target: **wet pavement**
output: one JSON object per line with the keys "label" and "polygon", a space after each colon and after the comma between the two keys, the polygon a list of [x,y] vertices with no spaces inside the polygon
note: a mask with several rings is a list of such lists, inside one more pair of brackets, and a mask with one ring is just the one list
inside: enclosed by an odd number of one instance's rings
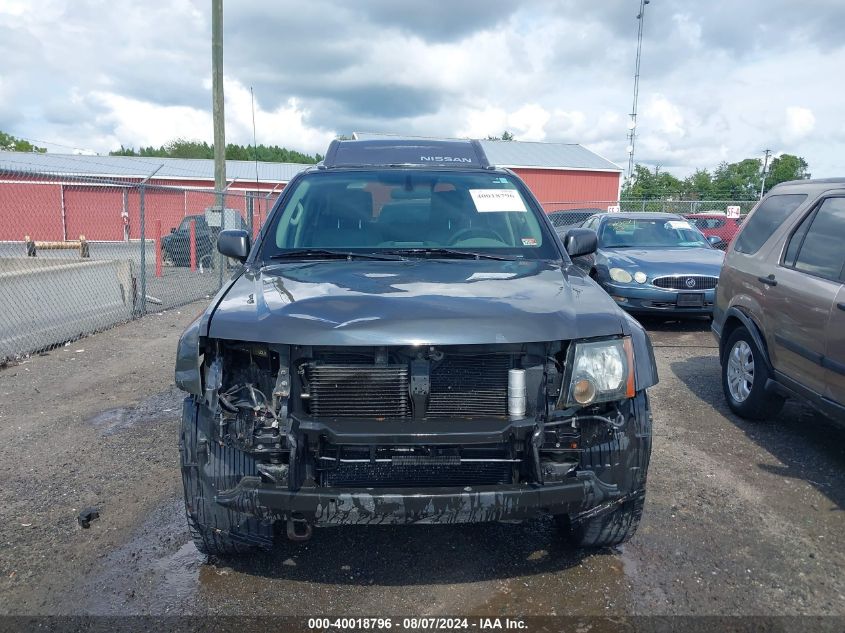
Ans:
{"label": "wet pavement", "polygon": [[[569,548],[549,518],[517,524],[346,527],[319,529],[307,544],[282,542],[270,553],[233,560],[208,560],[195,550],[185,527],[176,450],[179,396],[169,385],[176,335],[188,316],[165,313],[158,324],[162,337],[148,346],[130,351],[121,342],[137,336],[144,320],[87,339],[84,371],[68,372],[60,353],[0,373],[0,475],[6,475],[19,494],[0,493],[0,539],[1,611],[17,613],[297,615],[510,614],[607,615],[642,614],[845,615],[845,433],[804,406],[790,403],[776,421],[748,423],[730,414],[722,397],[715,344],[706,321],[645,322],[654,342],[661,382],[651,393],[655,419],[655,438],[644,517],[636,537],[623,547],[594,552]],[[5,403],[37,398],[34,391],[47,392],[60,416],[31,419]],[[72,509],[99,504],[102,517],[84,531],[75,526]],[[59,437],[48,456],[36,450],[39,434]]]}

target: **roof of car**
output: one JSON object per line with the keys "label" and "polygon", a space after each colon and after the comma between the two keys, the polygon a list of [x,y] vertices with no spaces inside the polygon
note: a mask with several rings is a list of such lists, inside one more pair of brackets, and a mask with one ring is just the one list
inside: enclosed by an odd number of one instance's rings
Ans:
{"label": "roof of car", "polygon": [[675,219],[682,219],[680,215],[676,214],[655,212],[621,212],[617,213],[603,212],[595,215],[603,218],[620,219],[664,220]]}
{"label": "roof of car", "polygon": [[798,180],[786,181],[773,186],[769,193],[782,189],[792,189],[801,191],[809,189],[819,191],[835,188],[845,188],[845,178],[841,177],[833,178],[805,179]]}
{"label": "roof of car", "polygon": [[407,138],[392,138],[368,140],[333,140],[321,165],[324,168],[353,167],[379,167],[410,166],[448,168],[488,168],[490,164],[484,151],[476,140],[450,140]]}
{"label": "roof of car", "polygon": [[575,208],[571,209],[559,209],[552,211],[548,212],[548,215],[559,214],[582,214],[591,215],[599,213],[603,213],[601,209],[593,208]]}

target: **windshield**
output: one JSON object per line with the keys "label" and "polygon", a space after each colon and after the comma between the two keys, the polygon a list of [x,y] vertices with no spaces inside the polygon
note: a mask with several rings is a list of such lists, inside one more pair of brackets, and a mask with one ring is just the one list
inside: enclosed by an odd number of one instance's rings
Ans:
{"label": "windshield", "polygon": [[670,218],[666,219],[644,219],[620,218],[605,222],[599,233],[599,246],[603,248],[627,248],[631,247],[648,248],[698,247],[710,247],[704,236],[686,220]]}
{"label": "windshield", "polygon": [[265,259],[292,256],[307,250],[337,251],[359,253],[401,253],[407,256],[448,256],[447,250],[493,255],[510,258],[559,259],[560,254],[536,210],[511,177],[503,174],[409,169],[392,169],[376,171],[315,172],[297,181],[284,204],[272,217],[261,256]]}

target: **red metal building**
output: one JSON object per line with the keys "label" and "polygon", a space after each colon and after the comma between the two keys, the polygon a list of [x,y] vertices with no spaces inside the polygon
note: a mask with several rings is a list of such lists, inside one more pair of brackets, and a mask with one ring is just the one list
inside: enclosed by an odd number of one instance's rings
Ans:
{"label": "red metal building", "polygon": [[[140,238],[140,183],[144,181],[145,236],[152,239],[159,222],[163,233],[167,233],[189,215],[198,214],[215,205],[213,170],[213,161],[119,156],[96,156],[0,152],[0,241],[22,241],[27,234],[35,240],[71,240],[83,235],[89,240],[115,241]],[[281,190],[292,177],[307,166],[302,164],[227,161],[228,188],[225,207],[240,210],[245,218],[253,217],[253,226],[257,230]]]}
{"label": "red metal building", "polygon": [[[146,157],[96,156],[0,152],[0,241],[22,241],[27,234],[36,240],[71,240],[83,235],[89,240],[117,241],[140,238],[140,182],[145,181],[145,237],[153,238],[160,222],[162,234],[177,226],[185,216],[201,213],[215,204],[213,189],[213,161]],[[485,140],[481,143],[491,163],[512,169],[526,182],[547,212],[584,207],[603,208],[619,199],[622,168],[577,144]],[[256,232],[278,194],[292,177],[308,165],[285,163],[258,163],[243,161],[227,161],[228,194],[225,207],[240,210]],[[386,138],[381,135],[355,134],[356,138]]]}

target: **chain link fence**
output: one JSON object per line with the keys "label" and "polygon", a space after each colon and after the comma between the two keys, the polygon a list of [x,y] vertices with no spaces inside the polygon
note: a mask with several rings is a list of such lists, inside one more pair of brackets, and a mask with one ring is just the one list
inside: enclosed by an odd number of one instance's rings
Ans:
{"label": "chain link fence", "polygon": [[543,207],[558,232],[565,232],[566,229],[579,226],[593,214],[605,212],[642,213],[670,213],[680,215],[686,218],[708,238],[715,236],[720,239],[713,246],[725,250],[738,232],[745,217],[756,204],[757,200],[728,201],[724,200],[681,200],[627,199],[622,200],[595,202],[542,202]]}
{"label": "chain link fence", "polygon": [[0,172],[0,362],[64,345],[70,341],[144,315],[214,296],[235,265],[216,251],[216,235],[223,229],[242,228],[255,237],[280,191],[227,191],[219,198],[211,188],[170,187],[148,182],[123,182],[100,179],[4,171]]}

